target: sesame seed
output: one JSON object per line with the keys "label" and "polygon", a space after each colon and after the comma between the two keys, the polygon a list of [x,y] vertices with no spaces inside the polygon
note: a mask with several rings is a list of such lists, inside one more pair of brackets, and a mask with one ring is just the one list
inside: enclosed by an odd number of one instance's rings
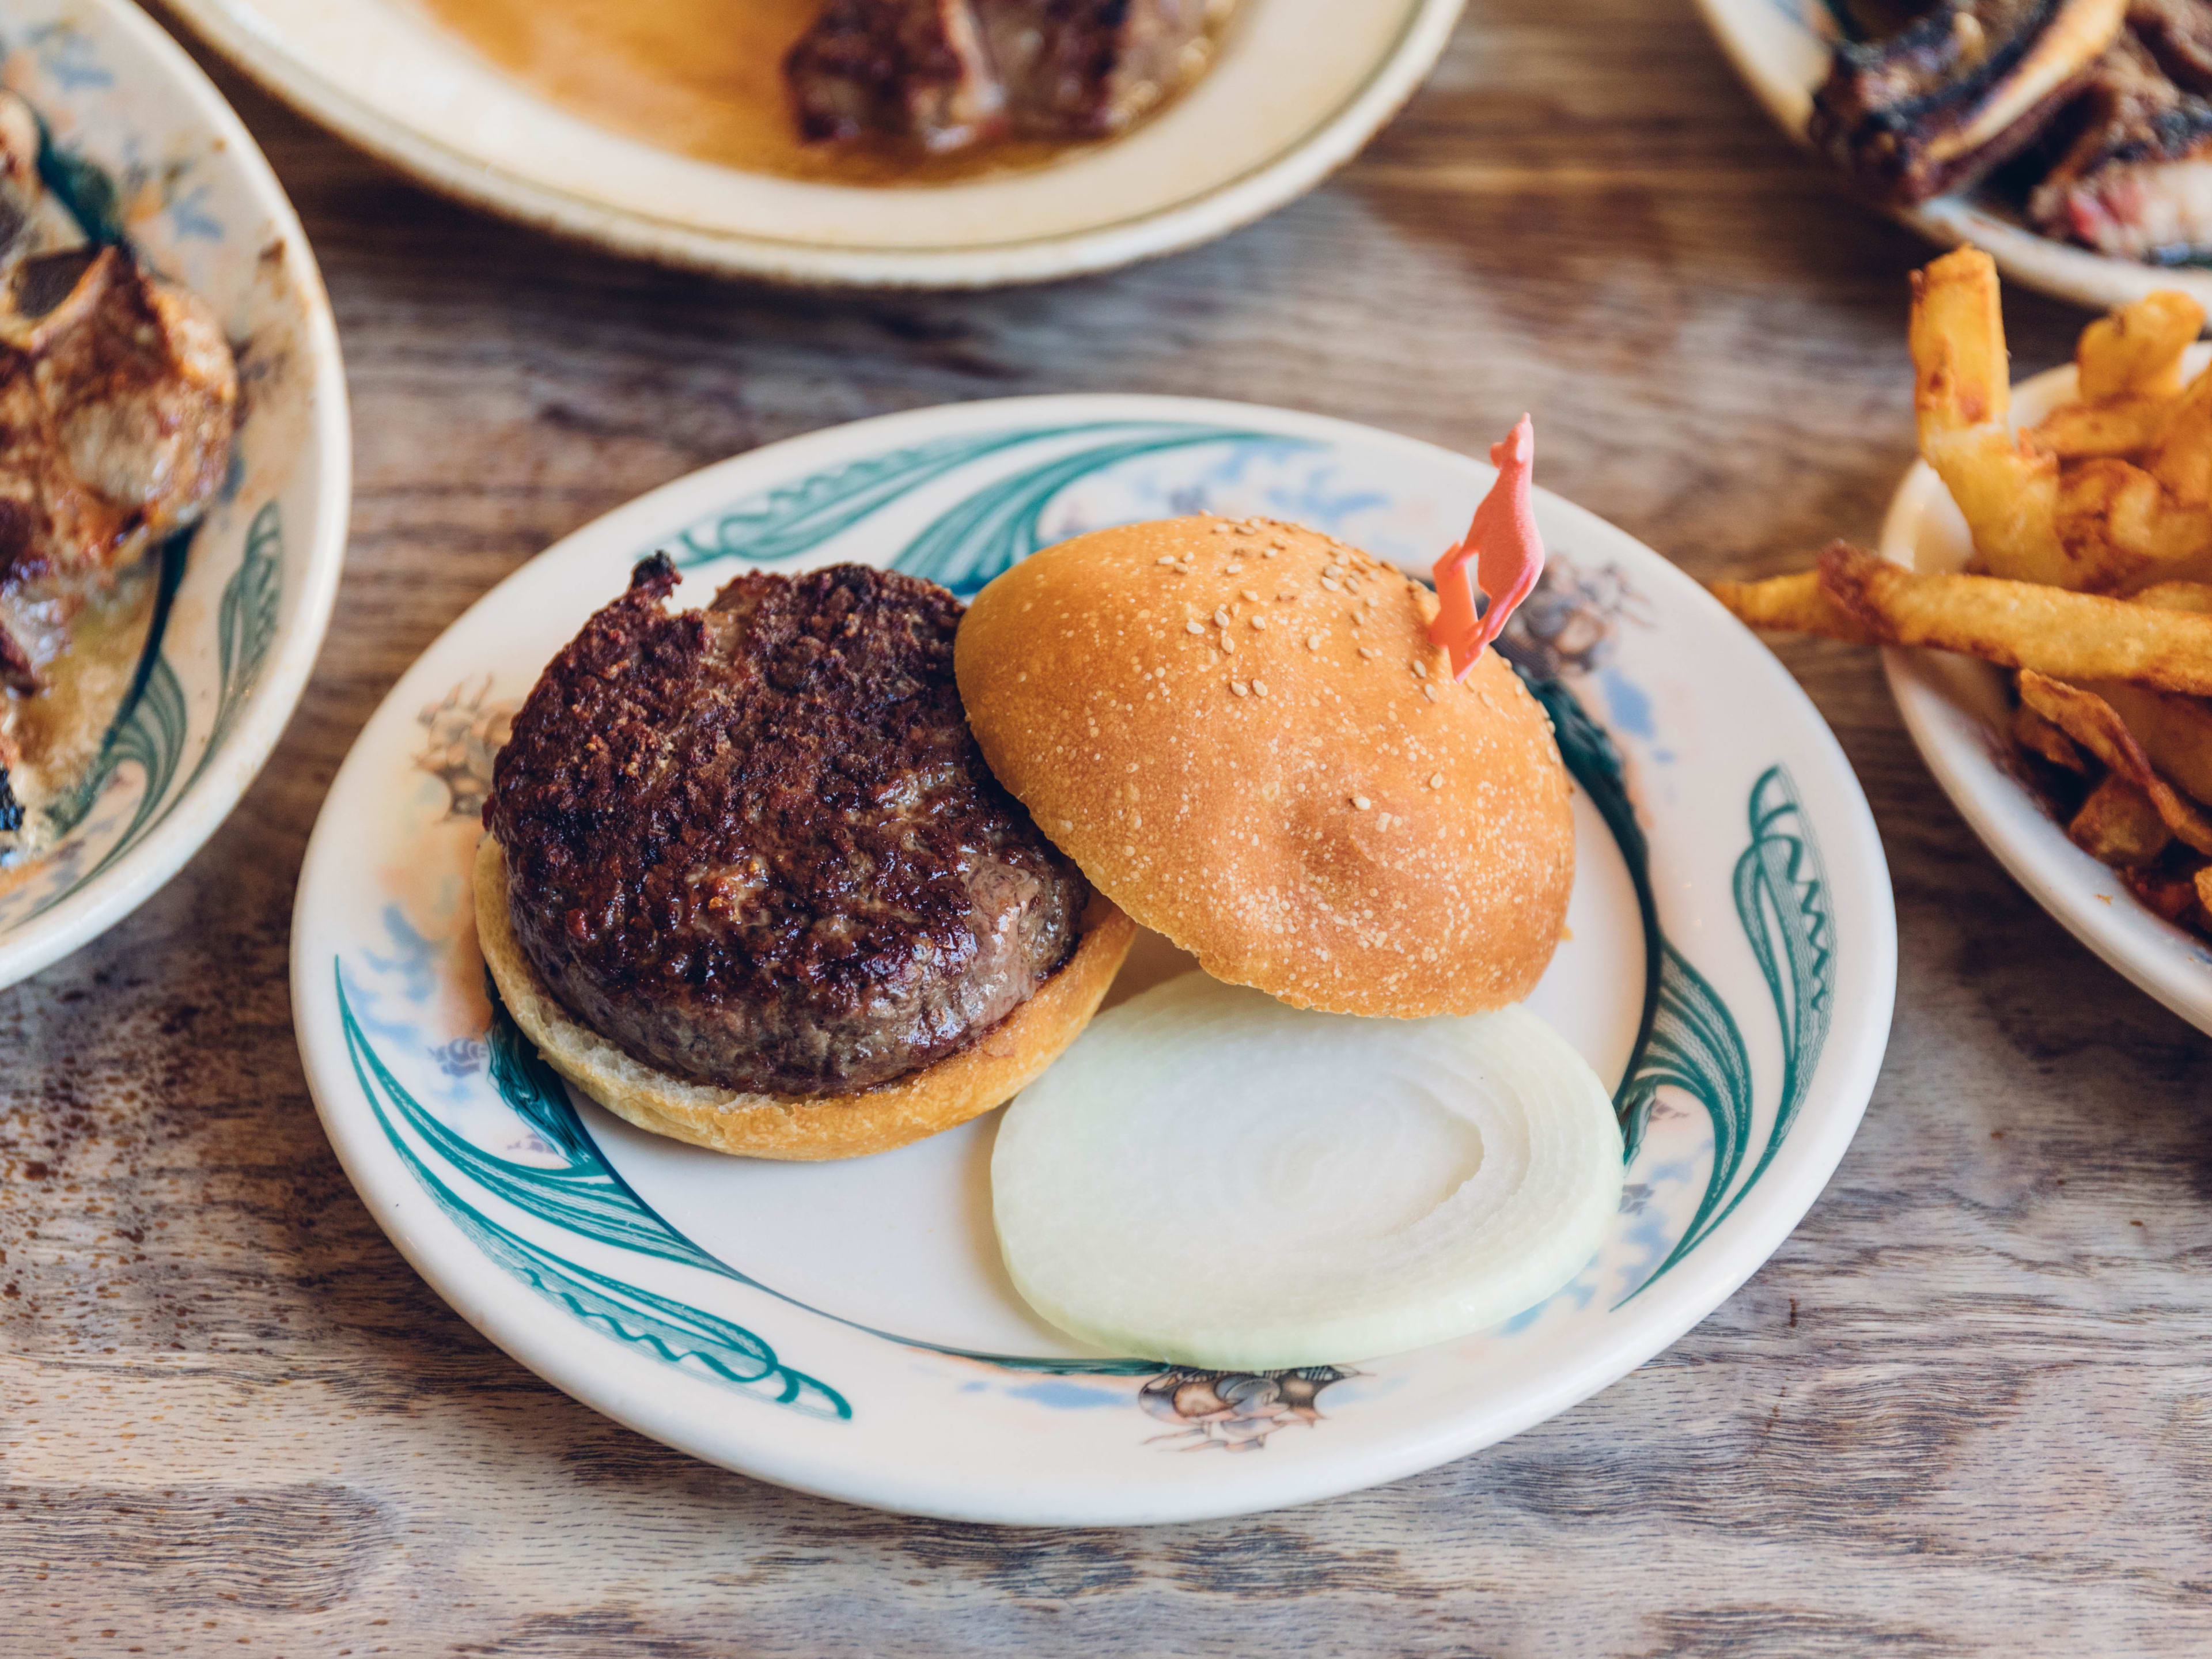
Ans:
{"label": "sesame seed", "polygon": [[1322,583],[1322,586],[1326,589],[1332,592],[1342,592],[1342,584],[1332,577],[1323,576]]}
{"label": "sesame seed", "polygon": [[1261,599],[1260,593],[1253,590],[1246,589],[1241,591],[1241,596],[1245,601],[1257,603]]}
{"label": "sesame seed", "polygon": [[1394,821],[1393,815],[1385,811],[1378,814],[1377,822],[1378,828],[1386,830],[1389,828]]}
{"label": "sesame seed", "polygon": [[1209,526],[1212,534],[1231,534],[1236,527],[1227,520],[1218,520]]}
{"label": "sesame seed", "polygon": [[1241,697],[1248,695],[1249,689],[1246,683],[1240,681],[1231,681],[1231,689],[1235,695]]}
{"label": "sesame seed", "polygon": [[1445,775],[1440,771],[1432,775],[1429,780],[1429,787],[1432,788],[1439,788],[1443,786],[1445,780]]}
{"label": "sesame seed", "polygon": [[1220,648],[1227,654],[1233,654],[1236,649],[1236,644],[1233,637],[1224,633],[1219,639]]}
{"label": "sesame seed", "polygon": [[1411,665],[1413,673],[1418,678],[1426,679],[1428,672],[1428,669],[1425,664],[1417,660]]}
{"label": "sesame seed", "polygon": [[1133,844],[1125,844],[1125,855],[1133,856],[1136,854],[1136,847]]}
{"label": "sesame seed", "polygon": [[1319,650],[1323,641],[1323,635],[1318,633],[1308,635],[1305,643],[1310,650]]}
{"label": "sesame seed", "polygon": [[1243,566],[1240,562],[1232,561],[1225,566],[1226,574],[1233,575],[1242,572]]}
{"label": "sesame seed", "polygon": [[1261,550],[1261,557],[1265,558],[1273,558],[1276,556],[1279,550],[1272,546]]}
{"label": "sesame seed", "polygon": [[1341,564],[1331,563],[1323,568],[1322,574],[1327,577],[1334,578],[1341,578],[1345,573]]}
{"label": "sesame seed", "polygon": [[1205,631],[1204,625],[1196,620],[1191,620],[1186,623],[1187,632],[1194,635],[1203,635]]}
{"label": "sesame seed", "polygon": [[1225,609],[1218,607],[1212,617],[1212,620],[1217,626],[1226,628],[1229,624],[1230,618]]}
{"label": "sesame seed", "polygon": [[1352,593],[1356,594],[1359,592],[1357,578],[1346,577],[1346,591]]}
{"label": "sesame seed", "polygon": [[1368,810],[1371,804],[1367,797],[1356,795],[1352,798],[1352,804],[1356,809],[1363,811]]}
{"label": "sesame seed", "polygon": [[1268,694],[1264,682],[1255,678],[1251,684],[1255,695],[1264,697]]}
{"label": "sesame seed", "polygon": [[1366,606],[1372,607],[1377,604],[1377,599],[1376,595],[1370,593],[1364,596],[1362,599],[1362,604]]}
{"label": "sesame seed", "polygon": [[1376,648],[1363,645],[1357,647],[1358,653],[1361,658],[1370,659],[1380,654]]}
{"label": "sesame seed", "polygon": [[1250,626],[1256,630],[1263,630],[1267,626],[1267,619],[1264,615],[1255,613],[1249,619]]}
{"label": "sesame seed", "polygon": [[1160,556],[1155,562],[1164,567],[1173,567],[1176,562],[1176,556],[1170,554]]}
{"label": "sesame seed", "polygon": [[1437,701],[1440,695],[1437,687],[1432,684],[1424,684],[1422,689],[1425,697],[1431,702]]}

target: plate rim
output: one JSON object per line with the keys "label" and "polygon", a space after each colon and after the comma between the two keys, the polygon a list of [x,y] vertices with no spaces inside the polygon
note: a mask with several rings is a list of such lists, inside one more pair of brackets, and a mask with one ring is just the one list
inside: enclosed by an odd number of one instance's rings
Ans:
{"label": "plate rim", "polygon": [[1409,101],[1439,60],[1468,0],[1415,0],[1397,41],[1364,82],[1335,110],[1271,159],[1200,195],[1109,224],[1021,241],[960,249],[847,248],[704,229],[573,194],[489,165],[367,105],[258,32],[227,0],[169,0],[179,18],[235,68],[298,113],[451,200],[559,236],[667,265],[799,288],[961,289],[1030,283],[1092,274],[1189,249],[1244,227],[1309,191],[1347,161]]}
{"label": "plate rim", "polygon": [[[879,1468],[857,1478],[848,1460],[813,1454],[796,1435],[781,1445],[773,1431],[745,1433],[741,1449],[705,1444],[652,1389],[633,1386],[624,1352],[580,1363],[576,1328],[520,1287],[436,1207],[342,1101],[349,1067],[318,1052],[333,1042],[335,994],[309,908],[340,843],[330,803],[371,759],[358,740],[334,778],[302,864],[292,929],[291,988],[304,1069],[325,1129],[362,1200],[431,1289],[514,1359],[591,1408],[711,1464],[836,1500],[957,1521],[1026,1525],[1123,1525],[1224,1517],[1332,1497],[1399,1479],[1483,1448],[1559,1413],[1649,1361],[1711,1313],[1775,1253],[1826,1188],[1861,1121],[1886,1052],[1895,996],[1897,949],[1893,888],[1872,811],[1832,732],[1790,673],[1696,581],[1646,545],[1575,504],[1553,495],[1557,510],[1634,543],[1650,560],[1649,572],[1744,641],[1743,665],[1798,708],[1809,748],[1821,757],[1844,810],[1821,821],[1824,842],[1849,842],[1869,879],[1869,903],[1853,913],[1867,948],[1854,954],[1854,994],[1865,999],[1867,1015],[1855,1031],[1838,1024],[1824,1111],[1802,1116],[1789,1169],[1771,1171],[1758,1205],[1744,1204],[1722,1224],[1730,1237],[1682,1259],[1674,1288],[1621,1310],[1619,1328],[1507,1413],[1492,1407],[1433,1420],[1364,1455],[1358,1464],[1242,1465],[1236,1492],[1077,1481],[1012,1504],[1000,1488],[951,1492],[921,1476]],[[538,563],[577,546],[609,541],[641,549],[677,514],[668,505],[724,475],[728,495],[773,483],[775,457],[872,430],[890,447],[946,416],[975,422],[1081,410],[1087,418],[1241,418],[1286,434],[1333,434],[1468,462],[1421,440],[1333,417],[1215,399],[1077,392],[944,404],[840,424],[734,456],[663,485],[569,533],[474,601],[424,652],[500,605],[511,586],[532,582]],[[404,673],[370,723],[398,697]]]}
{"label": "plate rim", "polygon": [[88,944],[129,915],[168,882],[230,817],[269,760],[307,689],[334,611],[348,539],[353,490],[349,389],[332,308],[305,228],[263,151],[220,90],[178,41],[130,0],[88,0],[89,7],[154,60],[190,100],[244,175],[283,246],[288,274],[301,299],[303,343],[314,368],[315,414],[308,437],[321,477],[295,625],[281,634],[244,714],[210,765],[156,825],[113,863],[45,910],[0,935],[0,989],[15,984]]}
{"label": "plate rim", "polygon": [[[1944,726],[1961,711],[1921,670],[1921,653],[1893,647],[1881,652],[1887,687],[1924,766],[1979,842],[2035,903],[2106,964],[2178,1017],[2212,1034],[2212,970],[2206,964],[2208,945],[2147,909],[2108,869],[2114,892],[2103,900],[2085,888],[2081,861],[2106,870],[2078,848],[2020,781],[2005,775],[1982,746],[1957,742]],[[1952,502],[1947,487],[1924,460],[1916,459],[1905,473],[1884,514],[1878,550],[1883,558],[1911,568],[1917,550],[1917,526],[1930,506]],[[2067,396],[2075,385],[2075,368],[2066,363],[2013,385],[2013,398],[2039,408]],[[2048,836],[2015,834],[2009,823],[2014,804],[2025,805]],[[2212,357],[2212,343],[2191,348],[2196,368]]]}

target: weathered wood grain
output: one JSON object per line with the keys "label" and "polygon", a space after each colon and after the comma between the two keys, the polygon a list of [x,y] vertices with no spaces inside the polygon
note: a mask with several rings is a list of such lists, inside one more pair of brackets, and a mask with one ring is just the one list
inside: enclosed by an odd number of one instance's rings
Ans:
{"label": "weathered wood grain", "polygon": [[[100,943],[0,1000],[0,1653],[652,1655],[1222,1654],[1536,1656],[2184,1655],[2212,1649],[2212,1049],[2078,948],[2009,883],[1938,796],[1903,737],[1870,655],[1813,642],[1786,650],[1865,781],[1893,865],[1903,951],[1896,1036],[1866,1124],[1830,1190],[1771,1264],[1673,1351],[1581,1408],[1487,1453],[1382,1491],[1241,1522],[1135,1532],[1016,1533],[878,1516],[707,1469],[598,1418],[507,1361],[427,1291],[353,1198],[309,1107],[289,1026],[284,958],[291,889],[317,804],[350,738],[399,672],[470,599],[555,538],[643,489],[738,449],[855,416],[955,398],[1080,388],[1199,392],[1308,407],[1465,447],[1537,412],[1546,480],[1708,577],[1781,570],[1833,533],[1869,537],[1910,449],[1904,274],[1924,252],[1776,140],[1685,7],[1631,0],[1477,0],[1435,81],[1359,162],[1312,198],[1208,250],[1133,271],[1028,292],[868,299],[768,293],[625,264],[473,216],[392,177],[222,74],[303,212],[335,296],[352,378],[360,472],[351,562],[323,665],[284,744],[240,811],[177,881]],[[2023,370],[2063,358],[2077,316],[2014,295],[2009,320]]]}

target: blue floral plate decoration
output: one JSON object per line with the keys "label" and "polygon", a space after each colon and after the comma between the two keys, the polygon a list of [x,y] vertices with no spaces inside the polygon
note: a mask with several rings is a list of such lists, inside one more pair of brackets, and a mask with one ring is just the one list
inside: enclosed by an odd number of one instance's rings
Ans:
{"label": "blue floral plate decoration", "polygon": [[244,414],[224,490],[201,525],[158,551],[152,623],[126,693],[90,773],[58,807],[51,850],[0,871],[0,988],[33,973],[113,925],[173,875],[229,814],[268,757],[308,680],[335,599],[349,509],[350,449],[343,371],[329,303],[298,219],[257,146],[213,85],[176,44],[128,0],[0,0],[0,82],[28,100],[45,129],[40,170],[52,196],[89,240],[127,243],[143,263],[207,299],[238,352]]}
{"label": "blue floral plate decoration", "polygon": [[[1081,1347],[1031,1316],[1007,1284],[992,1235],[987,1173],[996,1115],[902,1151],[842,1164],[788,1164],[732,1158],[639,1133],[568,1091],[489,994],[473,933],[469,872],[493,755],[542,666],[651,551],[672,556],[696,605],[738,571],[861,561],[925,575],[966,595],[1036,550],[1092,527],[1200,510],[1300,520],[1419,570],[1461,533],[1492,470],[1422,443],[1306,414],[1183,398],[1085,396],[964,404],[861,422],[759,450],[662,489],[572,536],[487,594],[412,667],[364,732],[334,784],[307,855],[294,922],[294,1001],[307,1073],[334,1146],[371,1210],[434,1289],[493,1340],[556,1385],[640,1431],[733,1470],[858,1503],[965,1520],[1075,1526],[1182,1520],[1261,1510],[1382,1482],[1474,1450],[1567,1408],[1662,1351],[1757,1269],[1819,1195],[1859,1121],[1887,1038],[1896,941],[1887,872],[1866,803],[1830,732],[1774,658],[1691,580],[1619,530],[1539,491],[1551,569],[1506,638],[1510,658],[1550,711],[1577,781],[1577,871],[1567,939],[1531,1002],[1614,1085],[1630,1148],[1626,1200],[1605,1246],[1567,1289],[1494,1329],[1420,1352],[1266,1374],[1194,1371]],[[1121,996],[1182,966],[1164,940],[1141,939],[1115,991]],[[1296,1237],[1224,1243],[1296,1252]]]}

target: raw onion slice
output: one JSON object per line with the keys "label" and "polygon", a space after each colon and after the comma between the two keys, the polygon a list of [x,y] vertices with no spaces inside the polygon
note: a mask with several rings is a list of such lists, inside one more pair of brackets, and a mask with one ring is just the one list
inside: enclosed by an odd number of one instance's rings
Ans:
{"label": "raw onion slice", "polygon": [[1623,1192],[1623,1143],[1607,1091],[1578,1054],[1538,1018],[1518,1006],[1482,1016],[1397,1021],[1312,1013],[1194,972],[1158,987],[1097,1018],[1055,1066],[1014,1102],[1000,1127],[992,1168],[998,1237],[1015,1287],[1042,1318],[1081,1340],[1121,1352],[1206,1369],[1271,1370],[1358,1359],[1429,1345],[1480,1329],[1536,1304],[1573,1279],[1596,1251]]}

